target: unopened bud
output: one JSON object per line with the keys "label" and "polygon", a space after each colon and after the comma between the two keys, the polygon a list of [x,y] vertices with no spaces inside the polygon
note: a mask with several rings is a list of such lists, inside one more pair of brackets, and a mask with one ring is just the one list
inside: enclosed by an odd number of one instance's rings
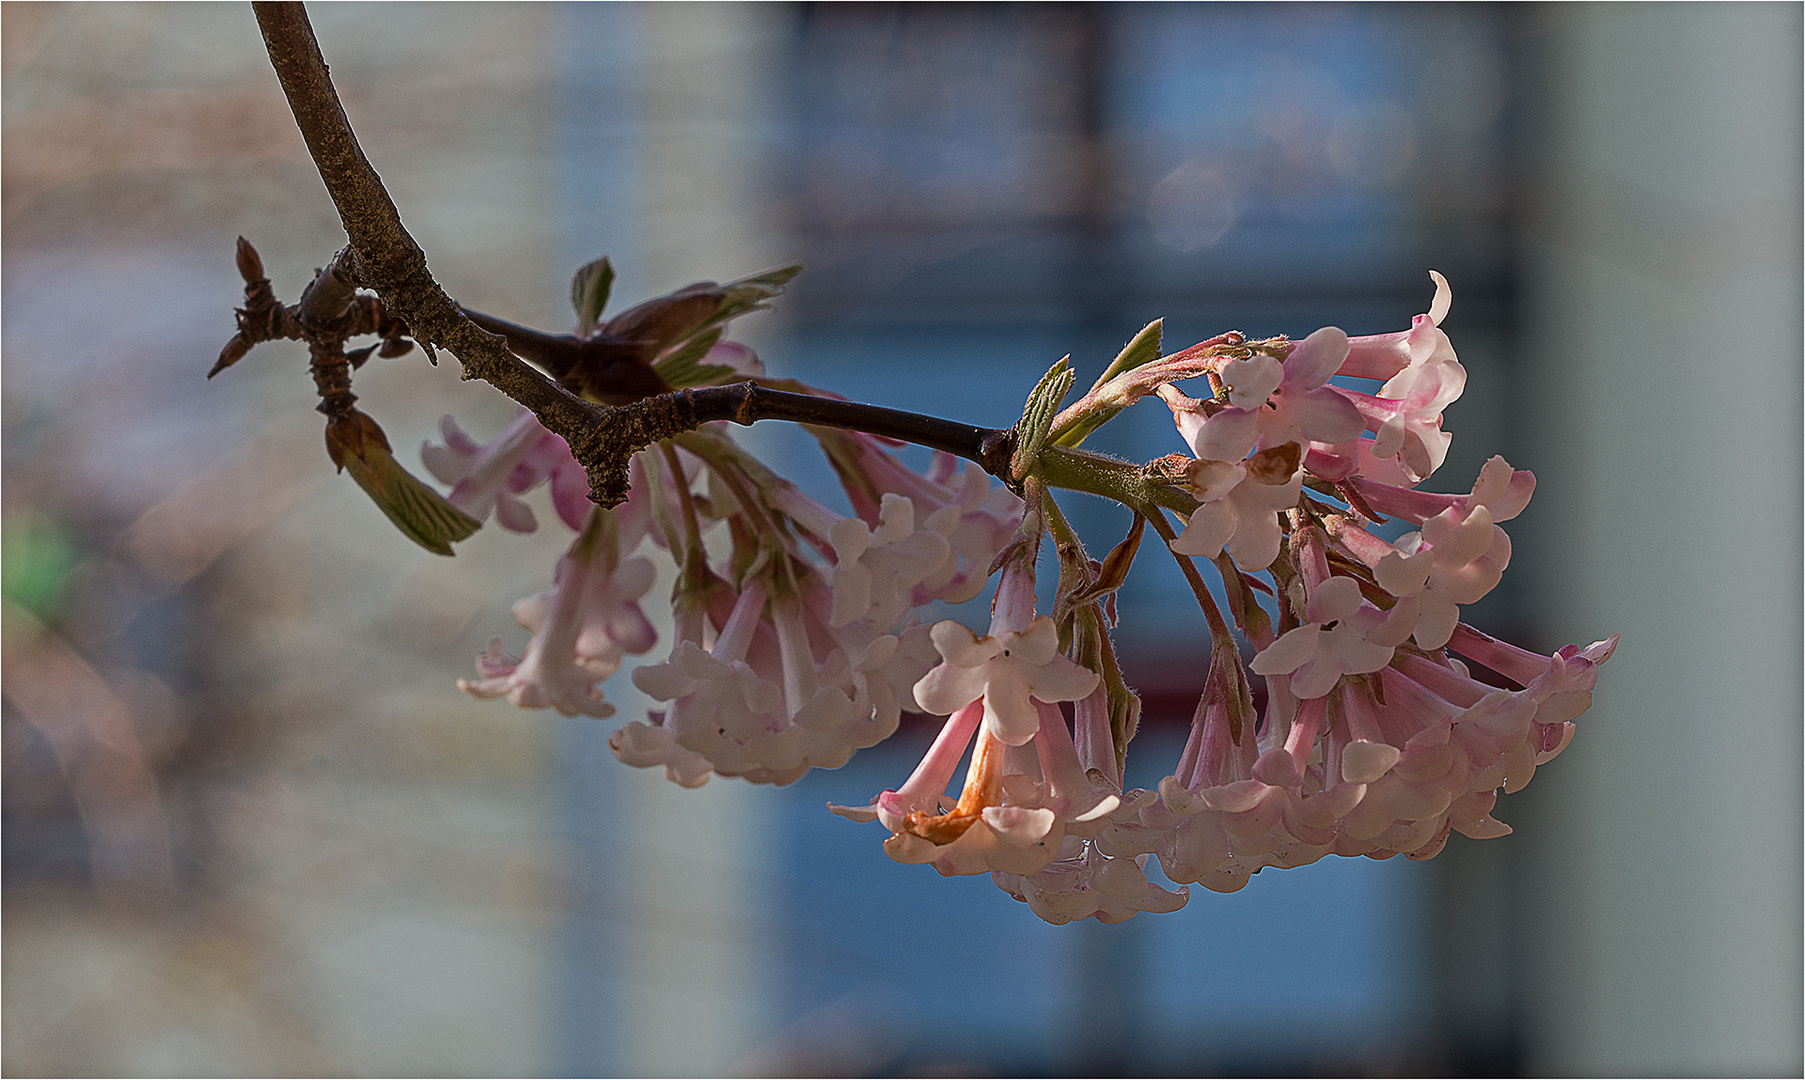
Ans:
{"label": "unopened bud", "polygon": [[206,377],[210,379],[221,371],[231,366],[248,353],[253,346],[241,333],[231,339],[222,350],[215,364],[209,371]]}
{"label": "unopened bud", "polygon": [[377,422],[360,410],[353,408],[348,413],[330,418],[324,435],[329,456],[340,472],[344,469],[350,456],[361,461],[367,460],[375,450],[387,455],[392,453],[388,440]]}
{"label": "unopened bud", "polygon": [[248,240],[241,236],[236,241],[236,261],[239,272],[247,283],[255,283],[265,278],[265,272],[258,253]]}
{"label": "unopened bud", "polygon": [[481,522],[462,511],[412,475],[395,460],[389,444],[379,425],[368,415],[354,408],[330,419],[326,431],[327,450],[335,465],[348,473],[399,530],[426,549],[440,555],[452,556],[451,543],[467,538],[480,528]]}
{"label": "unopened bud", "polygon": [[675,293],[647,301],[624,312],[608,322],[603,328],[604,333],[629,341],[644,342],[660,346],[677,341],[692,332],[719,311],[725,295],[711,282],[692,285]]}

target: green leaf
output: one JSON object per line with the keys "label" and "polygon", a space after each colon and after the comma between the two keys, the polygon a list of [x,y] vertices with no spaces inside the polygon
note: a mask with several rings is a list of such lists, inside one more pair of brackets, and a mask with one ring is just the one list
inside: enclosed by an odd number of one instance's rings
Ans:
{"label": "green leaf", "polygon": [[1047,441],[1047,435],[1061,403],[1075,381],[1069,355],[1054,364],[1042,378],[1027,398],[1022,416],[1015,427],[1017,443],[1011,466],[1012,476],[1018,480],[1027,475]]}
{"label": "green leaf", "polygon": [[701,358],[725,335],[727,323],[736,317],[771,307],[767,301],[781,294],[783,287],[804,268],[800,264],[793,264],[759,273],[718,287],[723,299],[716,311],[671,345],[654,364],[655,369],[674,389],[710,385],[745,376],[729,366],[701,364]]}
{"label": "green leaf", "polygon": [[608,258],[604,256],[581,267],[573,277],[571,287],[571,302],[577,316],[579,336],[587,336],[599,325],[601,312],[605,309],[615,277],[615,272]]}
{"label": "green leaf", "polygon": [[386,446],[365,442],[360,453],[346,453],[343,457],[343,466],[396,527],[405,535],[428,550],[440,555],[453,556],[450,543],[466,539],[481,528],[481,522],[455,507],[436,491],[403,468]]}
{"label": "green leaf", "polygon": [[804,269],[803,264],[795,263],[763,271],[728,284],[727,288],[746,287],[754,287],[764,290],[767,296],[775,296],[781,293],[783,288]]}
{"label": "green leaf", "polygon": [[[1102,396],[1110,381],[1159,359],[1163,332],[1163,320],[1156,319],[1135,335],[1094,383],[1086,397]],[[1081,445],[1085,438],[1122,411],[1125,405],[1100,403],[1058,434],[1054,441],[1055,445],[1073,447]]]}
{"label": "green leaf", "polygon": [[692,337],[657,361],[653,366],[660,376],[675,389],[711,385],[734,373],[734,369],[725,365],[705,364],[699,362],[722,337],[724,330],[718,327]]}
{"label": "green leaf", "polygon": [[1163,319],[1156,319],[1148,324],[1129,341],[1092,387],[1093,392],[1119,374],[1134,370],[1159,358],[1163,332]]}
{"label": "green leaf", "polygon": [[765,271],[721,286],[724,296],[721,306],[714,315],[697,327],[697,332],[720,326],[737,317],[759,310],[767,310],[770,305],[766,302],[781,294],[785,285],[804,269],[800,263]]}

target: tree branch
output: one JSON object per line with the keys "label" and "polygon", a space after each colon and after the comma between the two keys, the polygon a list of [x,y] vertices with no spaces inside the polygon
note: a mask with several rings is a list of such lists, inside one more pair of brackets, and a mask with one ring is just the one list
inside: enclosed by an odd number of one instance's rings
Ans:
{"label": "tree branch", "polygon": [[[430,350],[432,345],[444,346],[460,361],[465,379],[481,378],[531,410],[547,428],[564,437],[575,451],[608,427],[606,410],[566,392],[541,373],[509,353],[502,337],[485,332],[464,316],[430,274],[423,252],[403,225],[395,205],[361,149],[334,87],[302,3],[255,0],[253,6],[269,55],[298,126],[349,237],[360,282],[376,291],[388,308],[406,321],[415,338]],[[579,457],[590,470],[592,497],[604,503],[618,502],[626,490],[624,483],[613,491],[612,474],[626,470],[605,469],[600,476],[590,460]]]}
{"label": "tree branch", "polygon": [[[444,293],[427,268],[425,255],[402,224],[398,210],[359,145],[332,82],[303,4],[289,0],[252,0],[266,48],[298,126],[350,240],[349,254],[341,253],[301,309],[330,309],[350,284],[373,289],[431,355],[434,344],[450,350],[460,363],[464,379],[483,379],[533,412],[546,428],[564,438],[589,475],[591,499],[607,507],[620,503],[629,489],[629,456],[639,449],[711,421],[728,420],[742,424],[775,419],[868,432],[940,449],[976,462],[988,472],[1005,478],[1014,441],[1012,430],[986,429],[896,410],[770,389],[749,383],[662,394],[619,406],[597,405],[572,394],[509,350],[509,339],[531,331],[492,319],[493,333],[474,322]],[[539,345],[564,344],[547,334]]]}
{"label": "tree branch", "polygon": [[669,409],[676,432],[690,430],[710,421],[729,421],[747,426],[761,420],[777,420],[856,431],[901,440],[939,450],[976,462],[992,475],[1002,475],[1008,468],[1015,441],[1015,430],[984,428],[909,412],[836,399],[774,389],[749,381],[737,384],[680,391],[622,407],[623,413],[645,407],[650,414]]}

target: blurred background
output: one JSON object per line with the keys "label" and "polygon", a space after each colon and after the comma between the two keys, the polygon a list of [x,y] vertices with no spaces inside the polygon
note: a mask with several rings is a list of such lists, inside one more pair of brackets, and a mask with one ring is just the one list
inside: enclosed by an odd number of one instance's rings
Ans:
{"label": "blurred background", "polygon": [[[1450,332],[1471,377],[1434,490],[1463,490],[1493,452],[1540,477],[1504,584],[1470,619],[1538,651],[1623,634],[1573,746],[1497,812],[1518,831],[1484,843],[1458,838],[1433,862],[1330,860],[1120,925],[1046,926],[983,878],[947,880],[882,856],[879,831],[827,815],[904,778],[932,731],[914,724],[846,767],[773,790],[718,779],[693,792],[614,761],[605,736],[645,706],[623,676],[607,688],[622,714],[601,723],[468,700],[453,685],[493,633],[520,647],[511,602],[545,587],[566,535],[484,530],[444,561],[412,547],[325,458],[301,346],[273,343],[206,383],[242,295],[231,244],[248,236],[288,302],[344,238],[277,88],[248,6],[5,4],[3,30],[4,903],[3,1066],[10,1074],[1795,1074],[1801,1071],[1801,13],[1798,6],[318,5],[312,18],[354,124],[442,284],[469,307],[563,331],[569,272],[605,252],[620,271],[616,303],[798,260],[810,267],[775,310],[737,327],[774,369],[862,399],[1007,426],[1032,380],[1066,352],[1089,380],[1147,320],[1164,316],[1169,349],[1219,333],[1386,332],[1427,308],[1431,267],[1454,283]],[[1129,779],[1148,786],[1170,769],[1202,679],[1201,627],[1169,566],[1144,557],[1123,593],[1120,647],[1148,708]],[[365,366],[355,386],[407,464],[446,412],[487,439],[512,407],[417,354]],[[1136,408],[1094,441],[1137,460],[1182,450],[1162,407]],[[795,432],[750,430],[744,440],[818,492],[831,476]],[[1074,497],[1071,511],[1094,546],[1113,544],[1125,519]]]}

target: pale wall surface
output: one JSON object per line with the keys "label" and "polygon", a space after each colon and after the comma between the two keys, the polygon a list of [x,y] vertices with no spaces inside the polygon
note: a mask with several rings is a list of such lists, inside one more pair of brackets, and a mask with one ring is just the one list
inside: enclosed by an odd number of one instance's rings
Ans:
{"label": "pale wall surface", "polygon": [[1598,627],[1623,635],[1572,750],[1535,782],[1546,800],[1532,827],[1537,879],[1526,895],[1535,928],[1525,990],[1536,1068],[1557,1073],[1788,1074],[1801,1069],[1801,470],[1801,13],[1798,5],[1589,5],[1545,11],[1535,24],[1543,91],[1526,340],[1532,438],[1540,526],[1517,567],[1537,581],[1533,602],[1550,641],[1583,640]]}

